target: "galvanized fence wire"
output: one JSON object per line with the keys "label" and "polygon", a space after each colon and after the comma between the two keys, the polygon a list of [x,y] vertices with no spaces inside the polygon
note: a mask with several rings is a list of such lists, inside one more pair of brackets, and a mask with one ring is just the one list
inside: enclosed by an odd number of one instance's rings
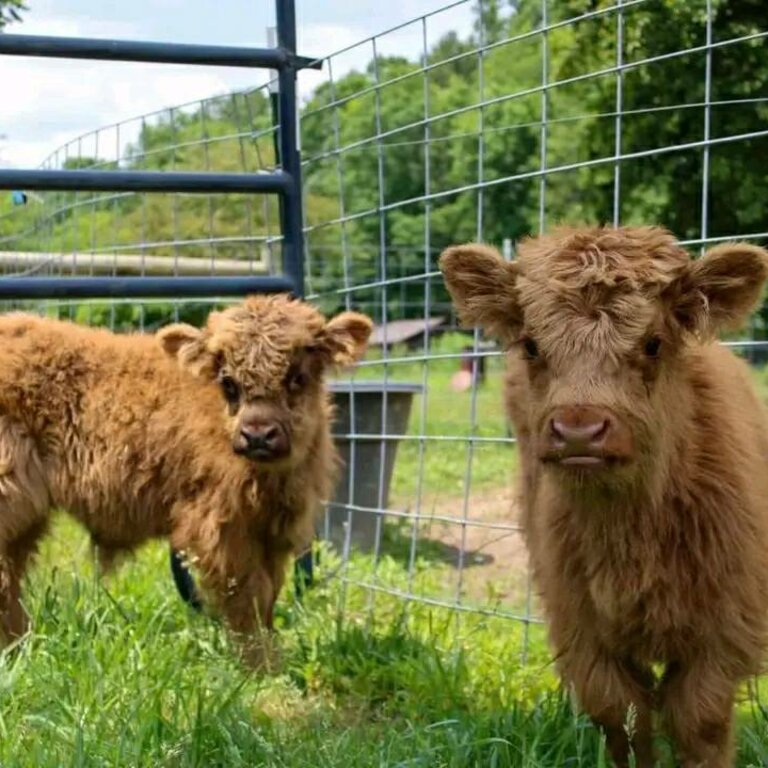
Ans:
{"label": "galvanized fence wire", "polygon": [[[44,192],[30,194],[24,210],[0,209],[0,269],[5,275],[58,274],[245,274],[274,272],[279,259],[280,232],[276,201],[268,196],[159,194],[129,192],[81,193]],[[162,110],[91,131],[67,143],[41,162],[41,169],[148,170],[231,171],[245,173],[273,172],[279,165],[275,153],[278,119],[267,84],[249,91],[223,95]]]}
{"label": "galvanized fence wire", "polygon": [[[436,267],[437,254],[452,241],[440,216],[459,200],[470,223],[453,229],[456,239],[499,240],[499,222],[488,219],[493,194],[526,186],[531,188],[527,232],[539,233],[574,211],[562,205],[562,178],[578,189],[585,171],[607,170],[611,193],[601,220],[618,224],[631,219],[632,169],[642,162],[672,163],[682,156],[699,165],[699,225],[677,233],[692,253],[735,238],[757,242],[768,240],[765,220],[722,232],[711,226],[711,156],[768,139],[768,111],[761,125],[749,130],[714,129],[713,116],[768,105],[766,90],[725,94],[714,87],[717,82],[716,53],[764,43],[768,30],[751,29],[717,38],[712,0],[695,3],[700,14],[701,40],[648,56],[626,44],[636,33],[636,15],[652,6],[644,0],[619,0],[579,13],[566,10],[575,5],[551,0],[517,4],[519,11],[537,6],[531,26],[490,40],[487,29],[499,4],[474,2],[476,23],[472,45],[436,59],[428,31],[438,16],[466,8],[470,3],[455,3],[363,42],[371,64],[353,88],[337,63],[351,48],[325,59],[326,91],[302,112],[305,130],[323,135],[323,141],[305,142],[305,191],[308,200],[335,171],[338,206],[324,217],[307,222],[310,296],[337,306],[367,308],[382,327],[376,354],[359,365],[354,375],[362,381],[377,380],[381,389],[381,432],[354,424],[337,436],[357,448],[371,444],[399,451],[393,479],[378,477],[377,497],[362,503],[353,499],[363,465],[353,461],[347,500],[329,504],[345,510],[342,578],[349,588],[366,590],[372,614],[381,595],[465,613],[504,617],[520,622],[522,652],[527,653],[530,627],[540,622],[510,483],[516,454],[501,405],[502,350],[487,348],[476,331],[457,343],[455,334],[432,330],[429,321],[438,313],[453,320]],[[553,58],[553,37],[599,21],[610,28],[613,58],[578,72],[564,72]],[[675,60],[701,71],[701,87],[682,100],[644,105],[631,98],[638,74]],[[678,120],[680,115],[701,116],[700,134],[638,146],[626,132],[637,119]],[[492,72],[494,55],[506,54],[513,74],[518,48],[537,46],[536,71],[524,82],[514,76],[500,93]],[[523,141],[533,136],[537,162],[507,171],[490,165],[495,140]],[[406,379],[424,390],[414,401],[407,430],[395,428],[385,413],[394,406],[389,384]],[[445,103],[433,85],[445,70],[468,60],[476,69],[458,103]],[[410,243],[420,247],[407,274],[393,275],[388,251],[400,243],[394,231],[408,214],[415,222]],[[592,156],[562,150],[561,132],[587,125],[610,139],[603,152]],[[593,86],[614,94],[597,109],[586,103],[563,110],[563,94]],[[464,150],[471,141],[474,167],[447,182],[440,172],[446,156]],[[385,54],[387,37],[410,31],[409,66],[393,67]],[[423,320],[421,335],[408,346],[386,338],[400,317]],[[421,183],[399,186],[388,174],[398,172],[396,154],[415,151],[411,173],[422,175]],[[326,238],[338,240],[341,262],[330,280],[319,267]],[[406,87],[410,99],[422,102],[393,119],[386,101]],[[472,368],[468,391],[452,391],[448,377],[463,365]],[[401,287],[424,301],[422,311],[392,300]],[[356,526],[371,561],[366,569],[354,557]],[[357,109],[369,112],[366,132],[346,123]],[[741,340],[728,343],[748,353],[766,349],[766,342]],[[378,264],[360,252],[378,236],[381,250]],[[357,185],[359,168],[369,163],[369,195]],[[527,109],[506,119],[498,109],[524,103]]]}
{"label": "galvanized fence wire", "polygon": [[[281,273],[281,241],[278,203],[274,197],[243,194],[205,194],[117,192],[31,192],[25,206],[0,205],[0,274],[9,277],[85,275],[186,276],[258,275]],[[274,172],[279,166],[276,148],[280,114],[269,83],[246,91],[227,94],[164,109],[93,130],[57,149],[41,163],[41,169],[220,171],[247,174]],[[180,314],[199,321],[210,307],[223,303],[215,297],[186,300],[155,301],[3,302],[5,309],[19,306],[126,330],[133,327],[151,331],[169,318],[179,319]]]}
{"label": "galvanized fence wire", "polygon": [[[692,34],[654,51],[638,42],[642,26],[659,9],[651,0],[586,3],[575,0],[522,0],[512,7],[490,0],[458,0],[323,59],[323,82],[301,108],[307,296],[329,312],[354,308],[369,313],[377,324],[377,338],[366,360],[337,381],[341,417],[335,433],[346,459],[346,471],[318,530],[336,549],[341,611],[354,599],[374,621],[384,599],[519,622],[521,649],[527,653],[530,627],[540,623],[512,491],[516,447],[502,405],[503,352],[476,332],[460,332],[436,265],[439,252],[453,242],[472,239],[496,242],[542,231],[558,221],[593,216],[616,224],[668,215],[676,206],[656,201],[640,207],[636,187],[650,188],[642,170],[651,166],[660,178],[687,169],[697,210],[676,233],[692,252],[735,238],[768,241],[766,218],[722,220],[722,162],[768,142],[768,88],[722,83],[723,57],[763,47],[768,30],[747,25],[722,31],[717,25],[717,0],[691,0],[685,22]],[[280,219],[275,199],[250,196],[112,193],[49,193],[32,196],[23,210],[0,208],[0,271],[7,275],[82,274],[232,274],[280,271]],[[82,135],[45,159],[43,168],[126,168],[263,172],[279,167],[273,89],[268,85],[162,110]],[[147,329],[221,303],[213,296],[207,300],[160,302],[45,302],[38,310],[123,329],[129,322]],[[652,99],[646,84],[677,63],[690,73],[691,87],[683,91],[660,78]],[[584,52],[590,29],[600,38],[599,55],[582,56],[570,67],[562,51]],[[767,342],[739,340],[732,344],[750,355],[764,351]],[[636,125],[659,126],[640,142]]]}

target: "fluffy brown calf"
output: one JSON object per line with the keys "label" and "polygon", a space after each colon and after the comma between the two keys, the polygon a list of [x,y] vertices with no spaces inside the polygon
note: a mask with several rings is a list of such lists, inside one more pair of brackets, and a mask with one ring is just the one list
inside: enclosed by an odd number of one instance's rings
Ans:
{"label": "fluffy brown calf", "polygon": [[310,541],[318,502],[328,496],[336,457],[329,430],[330,407],[322,376],[328,366],[349,364],[363,352],[372,327],[370,319],[351,312],[327,321],[310,305],[279,296],[250,298],[239,305],[211,314],[202,330],[183,324],[170,325],[154,336],[119,336],[106,331],[19,314],[0,317],[0,621],[7,639],[23,634],[26,621],[20,602],[20,581],[29,557],[47,526],[51,509],[59,506],[74,515],[89,531],[103,565],[152,537],[169,537],[173,547],[185,551],[199,569],[203,587],[232,630],[248,638],[259,627],[271,628],[273,605],[282,584],[288,555]]}
{"label": "fluffy brown calf", "polygon": [[[653,766],[652,715],[661,711],[683,766],[729,766],[732,760],[732,712],[737,684],[758,671],[768,637],[768,415],[753,390],[747,366],[712,338],[718,331],[738,325],[758,303],[768,271],[768,253],[746,243],[721,245],[694,262],[665,230],[650,228],[564,230],[520,244],[518,260],[507,263],[490,247],[472,245],[450,248],[440,257],[445,280],[463,320],[500,336],[510,346],[505,400],[519,440],[524,529],[559,669],[585,710],[604,728],[615,763],[627,766],[630,746],[640,767]],[[631,740],[624,725],[634,721]],[[658,678],[651,665],[664,666]]]}

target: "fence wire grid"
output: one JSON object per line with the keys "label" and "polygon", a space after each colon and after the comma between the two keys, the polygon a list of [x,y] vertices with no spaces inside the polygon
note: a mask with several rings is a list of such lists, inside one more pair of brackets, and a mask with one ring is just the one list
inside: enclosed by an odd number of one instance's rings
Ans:
{"label": "fence wire grid", "polygon": [[[305,215],[307,296],[329,313],[349,308],[369,313],[378,326],[367,359],[332,383],[341,410],[335,433],[348,467],[321,523],[319,536],[335,545],[320,561],[320,572],[341,580],[342,607],[353,589],[373,613],[381,597],[519,622],[523,652],[538,618],[514,501],[515,444],[502,405],[503,354],[486,338],[459,330],[436,265],[441,249],[458,241],[492,241],[513,258],[514,241],[560,222],[657,223],[669,226],[696,255],[715,243],[737,238],[759,243],[768,241],[768,223],[758,190],[768,171],[768,70],[765,57],[766,19],[757,0],[622,0],[520,0],[512,3],[460,0],[324,58],[323,81],[301,107]],[[0,268],[5,275],[279,273],[281,258],[277,200],[241,195],[30,193],[25,206],[0,205]],[[43,168],[115,168],[257,172],[278,168],[275,101],[269,85],[170,108],[96,130],[67,144],[44,161]],[[24,303],[25,308],[121,329],[152,329],[179,317],[198,322],[219,299],[203,300]],[[761,364],[766,334],[762,310],[747,335],[729,340]]]}

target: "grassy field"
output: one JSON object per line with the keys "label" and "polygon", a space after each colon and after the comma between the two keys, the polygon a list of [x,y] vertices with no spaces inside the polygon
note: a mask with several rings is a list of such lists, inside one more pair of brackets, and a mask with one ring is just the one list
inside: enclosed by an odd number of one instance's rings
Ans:
{"label": "grassy field", "polygon": [[[177,596],[170,580],[167,547],[151,544],[106,582],[94,578],[86,538],[72,522],[60,517],[25,587],[34,629],[32,636],[0,657],[0,766],[32,768],[75,766],[255,766],[297,768],[417,767],[422,768],[607,766],[602,738],[572,707],[557,686],[541,627],[492,616],[456,612],[367,591],[351,582],[375,578],[378,583],[427,595],[451,594],[455,565],[420,535],[415,568],[409,573],[401,529],[388,526],[380,559],[357,554],[345,568],[330,551],[324,551],[317,585],[299,603],[287,587],[277,613],[283,665],[276,675],[252,677],[237,665],[225,634],[214,620],[189,612]],[[423,460],[423,508],[441,509],[461,495],[466,455],[437,442],[419,456],[418,441],[401,451],[392,502],[412,509],[415,496],[412,474]],[[411,419],[411,434],[469,434],[469,396],[453,394],[447,382],[457,363],[449,360],[429,371],[429,400],[423,425],[417,403]],[[739,710],[739,767],[768,765],[768,710],[745,696]],[[472,473],[472,494],[486,499],[514,466],[514,449],[493,444]],[[486,434],[503,434],[497,370],[477,399],[476,429]],[[420,363],[391,370],[394,379],[421,380]],[[513,606],[517,595],[487,597]],[[379,379],[381,370],[365,373]],[[504,514],[502,503],[492,513]]]}
{"label": "grassy field", "polygon": [[[603,741],[557,688],[540,628],[531,627],[526,663],[521,663],[522,625],[496,618],[457,614],[379,596],[372,615],[365,592],[334,580],[318,584],[301,604],[287,590],[278,615],[283,660],[280,673],[262,678],[247,675],[235,662],[225,634],[215,622],[187,611],[170,586],[165,546],[151,545],[106,584],[94,579],[85,538],[68,520],[60,519],[28,583],[27,596],[35,628],[33,636],[0,658],[0,765],[35,768],[73,766],[267,766],[294,768],[351,768],[373,766],[419,766],[424,768],[606,766]],[[746,702],[740,710],[740,766],[763,766],[768,760],[768,721],[762,708]],[[338,622],[338,608],[343,599],[346,619]]]}

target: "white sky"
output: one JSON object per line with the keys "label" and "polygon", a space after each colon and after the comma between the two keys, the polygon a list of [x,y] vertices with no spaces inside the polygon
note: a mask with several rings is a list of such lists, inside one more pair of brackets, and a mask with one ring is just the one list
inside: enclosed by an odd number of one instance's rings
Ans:
{"label": "white sky", "polygon": [[[260,70],[78,61],[9,57],[0,57],[0,81],[4,85],[0,116],[0,166],[21,168],[38,166],[51,151],[84,132],[158,109],[265,82],[267,74]],[[117,38],[266,47],[266,27],[273,23],[274,3],[269,0],[57,0],[31,0],[23,22],[6,27],[8,33]],[[299,53],[321,57],[424,14],[439,10],[450,0],[297,0]],[[427,40],[430,45],[451,28],[467,34],[471,26],[471,3],[466,2],[428,19]],[[378,41],[378,51],[416,57],[423,48],[423,26],[418,22]],[[366,43],[334,61],[334,78],[353,68],[363,68],[371,58],[372,46]],[[304,97],[328,73],[302,73],[299,89]]]}

